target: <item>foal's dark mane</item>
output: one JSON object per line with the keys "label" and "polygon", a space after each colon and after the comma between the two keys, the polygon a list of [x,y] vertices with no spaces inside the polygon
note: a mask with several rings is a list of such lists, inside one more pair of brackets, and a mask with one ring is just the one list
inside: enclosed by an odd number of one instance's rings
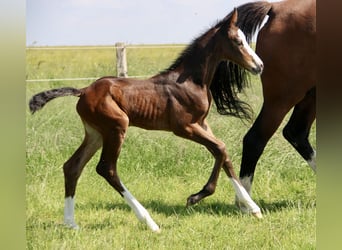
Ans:
{"label": "foal's dark mane", "polygon": [[[231,115],[240,118],[251,120],[252,115],[253,113],[251,107],[246,103],[239,99],[238,94],[242,92],[244,88],[249,86],[250,78],[247,70],[230,61],[222,61],[217,68],[213,79],[210,88],[218,113],[225,115]],[[258,3],[248,3],[237,8],[238,12],[238,18],[237,25],[245,35],[248,43],[250,43],[254,34],[259,28],[264,18],[270,11],[271,5],[265,6],[262,1]],[[232,15],[233,11],[226,17],[228,18]]]}
{"label": "foal's dark mane", "polygon": [[[237,95],[239,93],[244,89],[245,83],[244,79],[247,77],[246,70],[229,61],[223,61],[218,66],[210,87],[213,99],[220,114],[230,115],[241,118],[250,118],[250,108],[245,102],[241,101]],[[174,70],[186,60],[197,60],[196,55],[196,51],[207,45],[211,37],[216,34],[215,30],[220,28],[222,25],[226,25],[234,12],[230,12],[226,17],[219,21],[201,35],[196,38],[188,45],[174,62],[165,70],[159,74],[167,73]],[[200,82],[196,80],[196,72],[191,72],[195,84]],[[240,16],[240,12],[241,6],[238,10]],[[254,31],[256,28],[253,28],[253,33]]]}
{"label": "foal's dark mane", "polygon": [[192,57],[196,54],[196,50],[201,49],[205,46],[206,46],[211,37],[216,34],[215,30],[220,28],[223,25],[227,25],[232,13],[231,13],[204,32],[192,41],[182,52],[179,56],[164,72],[168,72],[173,70],[175,69],[186,60],[190,57]]}

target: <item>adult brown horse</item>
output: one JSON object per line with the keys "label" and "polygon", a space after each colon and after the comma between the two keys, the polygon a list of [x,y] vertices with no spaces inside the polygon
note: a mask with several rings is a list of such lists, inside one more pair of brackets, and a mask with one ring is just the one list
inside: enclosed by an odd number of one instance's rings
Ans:
{"label": "adult brown horse", "polygon": [[[316,40],[316,0],[286,0],[288,1],[270,3],[265,1],[249,3],[238,7],[239,17],[237,25],[245,34],[249,42],[268,14],[268,20],[258,33],[256,45],[256,52],[264,62],[264,70],[261,77],[264,101],[260,112],[253,125],[243,139],[243,151],[240,175],[240,180],[246,190],[250,193],[256,165],[267,143],[279,126],[287,113],[294,107],[291,117],[283,130],[283,135],[308,163],[315,172],[316,170],[316,154],[309,142],[308,137],[312,124],[316,116]],[[242,89],[246,84],[247,79],[244,69],[233,63],[222,62],[219,66],[210,88],[214,96],[217,90],[228,84],[236,84]],[[218,99],[217,105],[219,113],[226,114],[225,102]],[[236,202],[239,203],[239,197]]]}
{"label": "adult brown horse", "polygon": [[[261,217],[260,208],[254,203],[240,183],[225,149],[225,144],[214,136],[206,120],[212,100],[209,88],[217,66],[223,60],[231,60],[254,73],[260,73],[263,68],[263,63],[248,45],[244,35],[235,24],[237,20],[237,10],[231,15],[227,16],[198,38],[194,40],[173,64],[166,70],[146,80],[142,80],[111,77],[100,78],[89,86],[81,89],[69,88],[54,89],[37,94],[29,101],[30,109],[32,113],[40,109],[49,101],[57,97],[71,95],[79,97],[77,109],[85,128],[85,137],[83,142],[71,157],[64,165],[65,193],[64,223],[73,228],[77,228],[74,218],[74,196],[78,179],[85,165],[102,145],[102,151],[99,163],[96,168],[97,173],[104,177],[108,182],[125,200],[134,211],[139,220],[143,221],[154,231],[160,230],[147,211],[131,194],[120,180],[117,171],[117,161],[126,132],[129,125],[151,130],[162,130],[171,131],[176,135],[193,141],[203,145],[210,151],[215,158],[214,168],[208,182],[201,191],[189,197],[187,204],[193,204],[214,192],[219,172],[222,166],[232,182],[238,197],[256,217]],[[233,107],[238,107],[239,103],[234,103],[234,97],[231,101]]]}

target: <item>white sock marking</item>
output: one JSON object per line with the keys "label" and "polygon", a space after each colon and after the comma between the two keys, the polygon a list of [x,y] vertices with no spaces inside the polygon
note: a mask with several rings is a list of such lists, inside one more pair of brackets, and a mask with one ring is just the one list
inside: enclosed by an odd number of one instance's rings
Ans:
{"label": "white sock marking", "polygon": [[316,152],[314,149],[313,155],[312,153],[311,158],[307,161],[309,165],[316,174]]}
{"label": "white sock marking", "polygon": [[246,176],[242,178],[241,177],[240,181],[242,185],[248,193],[250,196],[251,194],[251,189],[252,185],[251,176]]}
{"label": "white sock marking", "polygon": [[159,226],[153,220],[148,212],[139,202],[128,190],[123,184],[122,182],[121,184],[125,191],[122,193],[124,197],[125,200],[132,209],[139,220],[140,221],[147,224],[150,229],[155,232],[159,232],[160,230]]}
{"label": "white sock marking", "polygon": [[75,221],[74,216],[74,210],[75,202],[74,198],[70,197],[66,197],[65,199],[64,214],[64,222],[66,225],[67,226],[74,229],[78,229],[79,228]]}
{"label": "white sock marking", "polygon": [[251,198],[245,189],[242,185],[240,185],[238,181],[232,178],[229,178],[231,181],[235,190],[236,196],[238,197],[238,201],[242,203],[246,206],[246,212],[252,212],[253,214],[260,213],[261,213],[261,210]]}

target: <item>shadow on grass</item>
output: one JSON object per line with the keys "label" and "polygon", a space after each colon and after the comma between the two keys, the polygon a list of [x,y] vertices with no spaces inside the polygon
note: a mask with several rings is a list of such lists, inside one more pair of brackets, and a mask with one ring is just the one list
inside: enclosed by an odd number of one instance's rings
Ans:
{"label": "shadow on grass", "polygon": [[152,210],[156,213],[164,214],[166,216],[170,216],[174,215],[181,216],[190,216],[194,214],[200,214],[225,215],[229,216],[236,215],[240,213],[236,206],[232,204],[228,204],[223,202],[208,202],[202,201],[195,205],[187,207],[185,205],[177,204],[171,204],[158,200],[153,200],[146,203],[146,207]]}
{"label": "shadow on grass", "polygon": [[279,212],[285,209],[292,209],[300,207],[306,209],[308,209],[316,207],[316,201],[303,202],[302,200],[284,200],[272,202],[266,202],[263,200],[259,200],[257,203],[261,209],[262,213],[274,213]]}
{"label": "shadow on grass", "polygon": [[[235,204],[229,204],[225,202],[212,202],[202,201],[197,204],[190,207],[186,207],[185,205],[168,203],[164,201],[160,200],[150,200],[148,201],[143,201],[142,204],[149,212],[163,214],[166,216],[170,216],[174,215],[179,216],[190,216],[194,214],[210,214],[214,215],[235,216],[243,214]],[[262,213],[276,213],[281,211],[285,209],[294,208],[296,201],[283,200],[272,202],[267,202],[263,200],[259,200],[255,202],[257,203],[261,209]],[[91,202],[83,204],[77,206],[76,210],[100,209],[109,210],[117,210],[131,211],[131,208],[124,202],[115,203],[105,202]]]}
{"label": "shadow on grass", "polygon": [[[202,201],[195,205],[187,208],[185,205],[168,203],[160,200],[150,200],[142,203],[151,214],[162,214],[166,216],[187,217],[200,214],[209,215],[229,216],[233,217],[244,215],[235,204],[228,204],[224,202],[214,202]],[[95,210],[99,212],[102,210],[110,211],[111,210],[119,210],[126,211],[130,213],[133,213],[130,207],[123,201],[110,203],[110,202],[93,201],[76,205],[76,215],[78,210]],[[283,200],[272,202],[266,202],[263,200],[258,200],[257,203],[260,207],[264,215],[280,212],[285,209],[293,209],[301,201]],[[80,223],[81,228],[86,229],[97,229],[113,228],[113,222],[110,218],[103,221],[99,221],[82,226],[82,220]],[[26,229],[29,231],[37,226],[45,229],[54,228],[65,229],[67,228],[62,222],[58,223],[51,221],[45,221],[44,223],[32,224],[28,223]],[[316,206],[315,202],[308,204],[301,204],[308,208]],[[74,232],[78,230],[70,230]]]}
{"label": "shadow on grass", "polygon": [[284,200],[272,202],[265,202],[264,200],[260,200],[256,203],[258,204],[260,208],[262,213],[268,212],[269,213],[273,213],[281,211],[284,209],[288,208],[291,206],[289,201],[288,200]]}
{"label": "shadow on grass", "polygon": [[[160,200],[151,200],[147,201],[141,201],[141,203],[149,212],[163,214],[167,216],[175,215],[180,216],[189,216],[193,214],[209,214],[230,215],[234,215],[241,214],[237,207],[233,204],[227,204],[223,202],[210,202],[202,201],[197,204],[190,207],[186,207],[185,202],[182,204],[176,204],[168,203],[164,201]],[[131,211],[131,208],[124,202],[112,202],[114,203],[106,202],[87,202],[87,203],[76,205],[76,210],[92,210],[90,209],[99,210],[118,210]]]}

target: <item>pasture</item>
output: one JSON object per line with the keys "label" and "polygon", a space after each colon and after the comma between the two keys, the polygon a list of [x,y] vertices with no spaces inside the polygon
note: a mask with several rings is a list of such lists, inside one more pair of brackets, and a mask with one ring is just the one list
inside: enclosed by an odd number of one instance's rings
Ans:
{"label": "pasture", "polygon": [[[77,188],[75,215],[81,230],[75,231],[63,227],[64,186],[62,165],[79,145],[83,138],[83,128],[74,107],[78,99],[74,97],[65,97],[51,102],[41,111],[32,116],[27,107],[26,116],[27,137],[26,194],[26,229],[28,249],[316,249],[316,177],[306,163],[285,140],[280,133],[283,125],[271,139],[259,161],[253,186],[252,198],[261,207],[264,217],[261,221],[242,213],[234,206],[234,192],[230,182],[222,170],[215,194],[192,207],[185,208],[186,199],[189,195],[200,190],[209,177],[214,160],[206,149],[192,142],[179,138],[168,132],[142,130],[134,127],[130,127],[118,161],[118,171],[123,182],[132,193],[148,210],[153,218],[161,228],[161,234],[154,234],[144,225],[140,224],[126,203],[95,170],[100,150],[84,169]],[[66,49],[45,50],[41,49],[27,50],[27,79],[69,78],[78,77],[97,77],[115,74],[115,48]],[[170,65],[182,49],[178,48],[127,48],[128,74],[132,76],[139,76],[155,74]],[[237,173],[241,159],[242,139],[251,124],[232,117],[220,116],[213,105],[208,120],[215,135],[226,143],[227,149]],[[79,81],[27,82],[27,102],[33,94],[51,88],[65,86],[79,87],[88,85],[92,80]],[[241,97],[253,106],[254,114],[258,113],[262,99],[260,78],[252,76],[251,85]],[[314,147],[316,144],[316,125],[314,124],[310,137]]]}

